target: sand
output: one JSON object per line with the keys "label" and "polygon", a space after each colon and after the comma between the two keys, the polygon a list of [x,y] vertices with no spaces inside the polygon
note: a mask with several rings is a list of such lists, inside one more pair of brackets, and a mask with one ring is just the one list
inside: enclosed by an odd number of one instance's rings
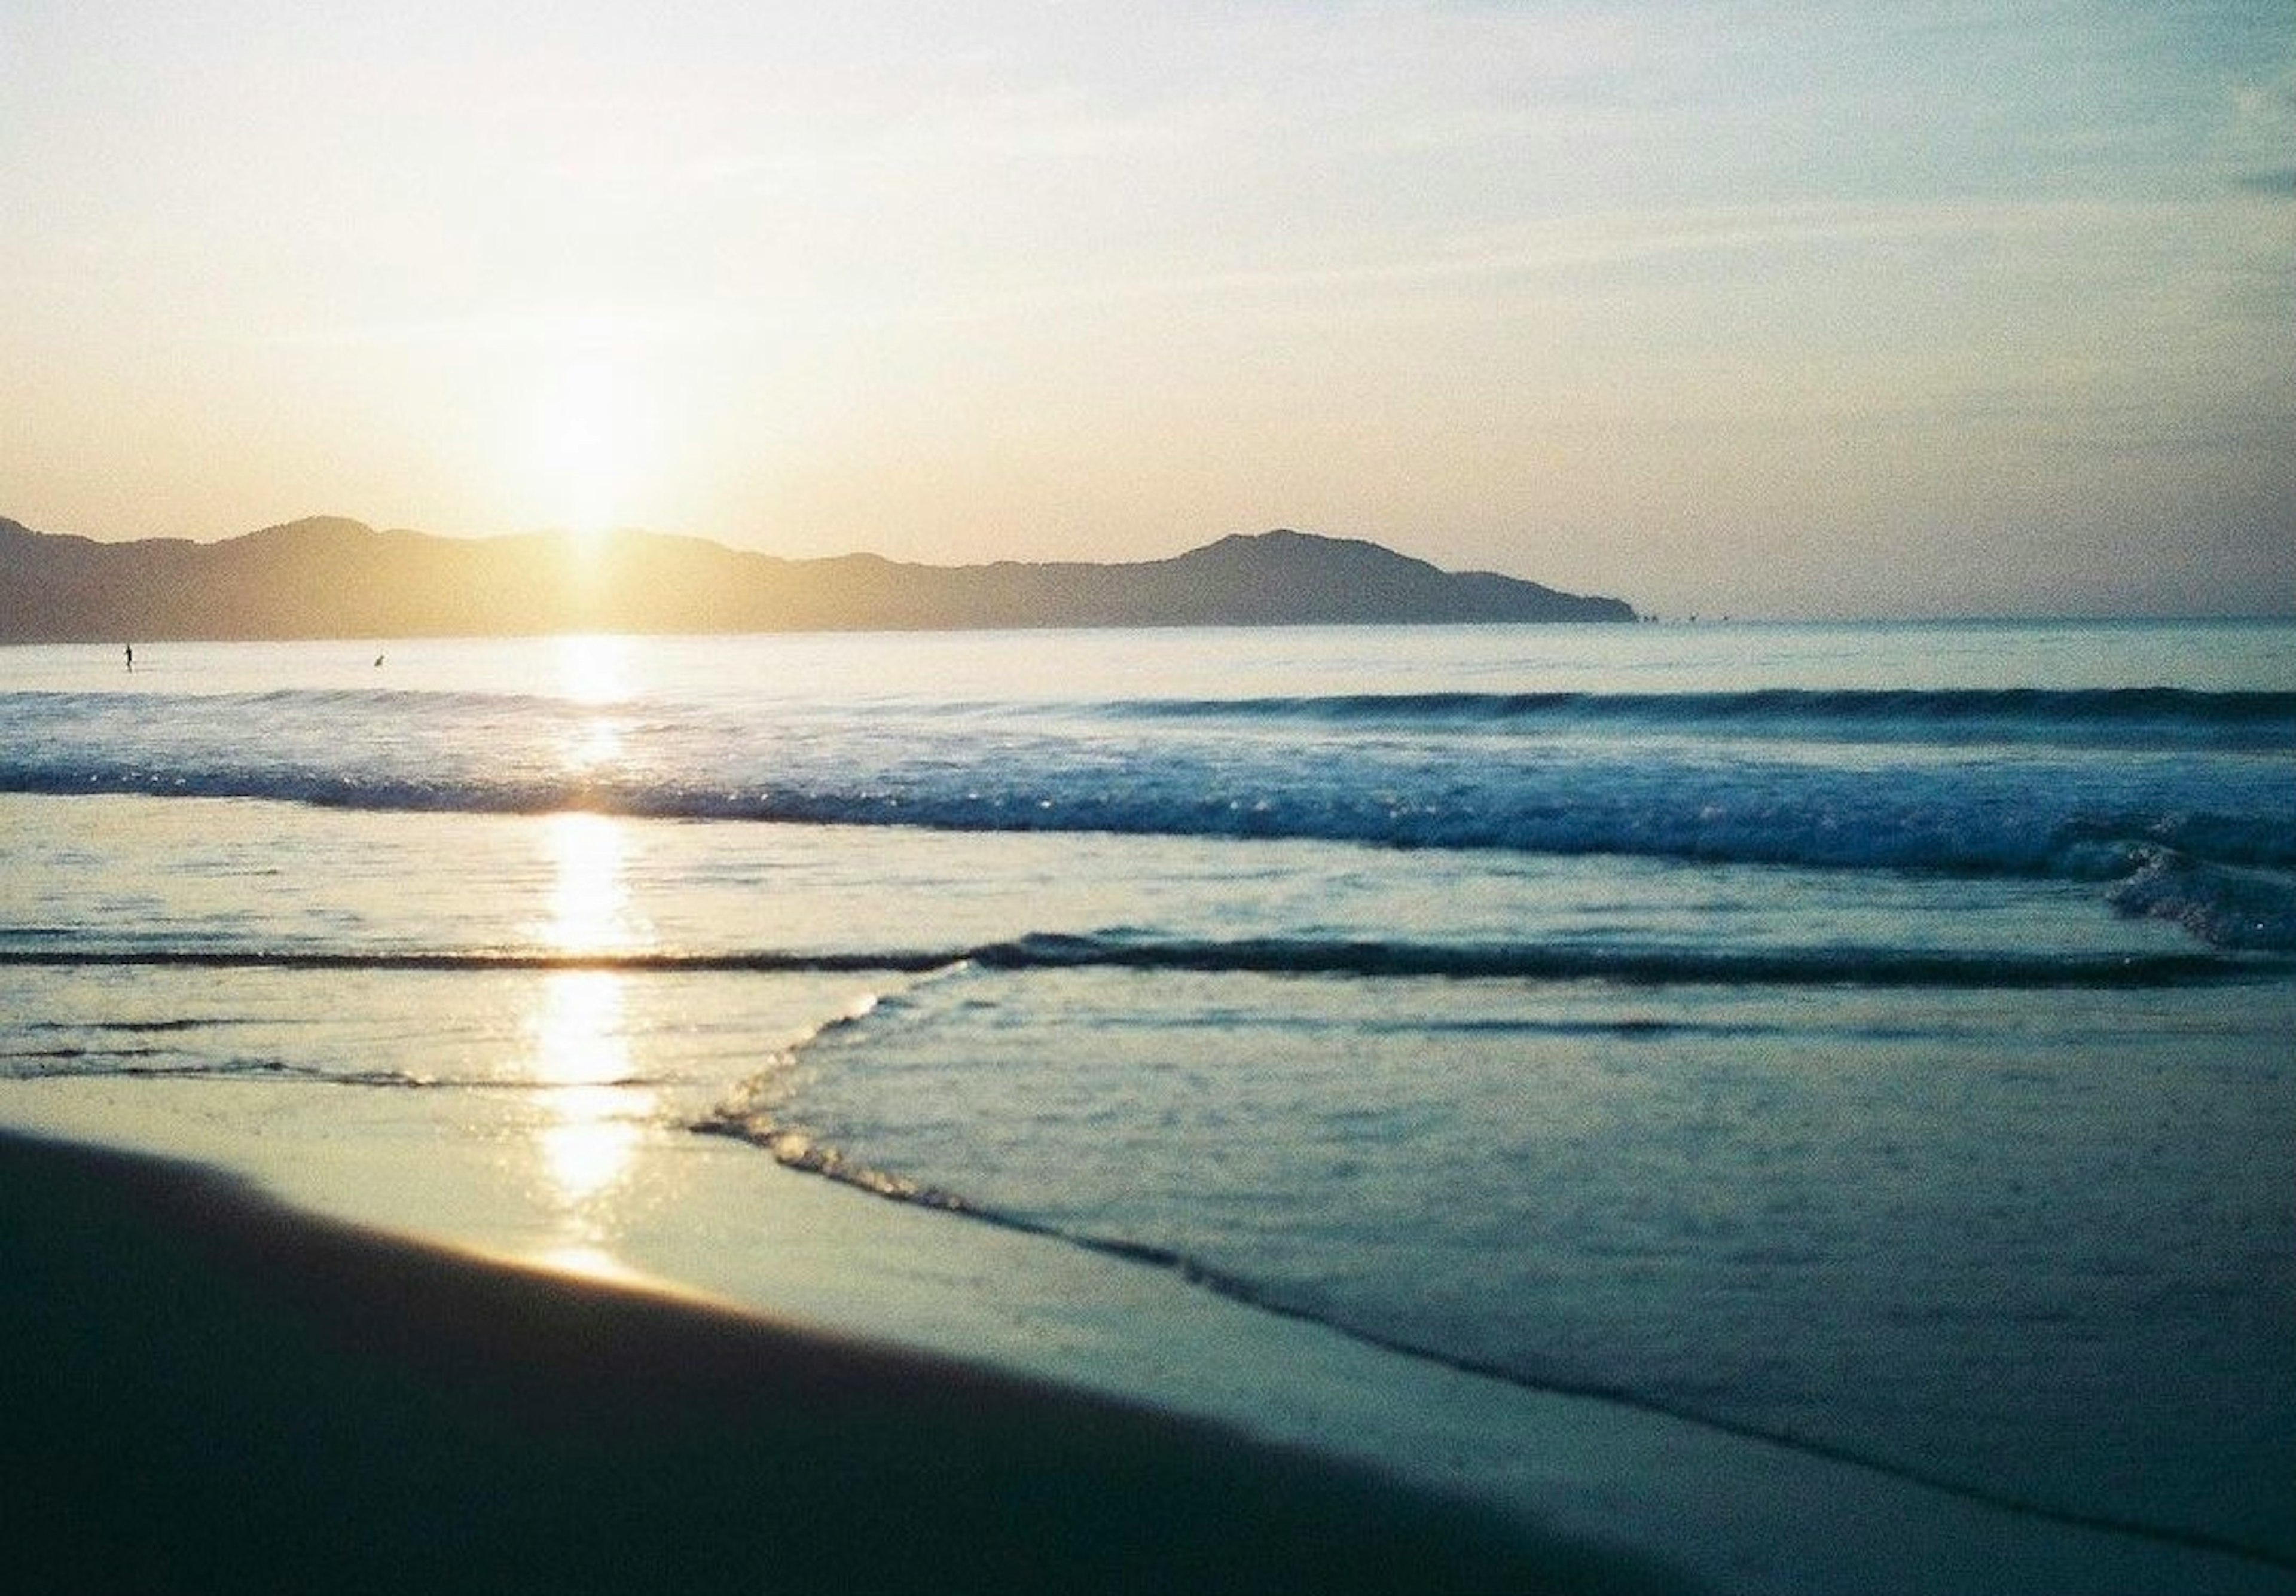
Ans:
{"label": "sand", "polygon": [[[1054,1478],[1080,1467],[1023,1427],[995,1435],[912,1395],[954,1388],[1030,1392],[1041,1415],[1119,1412],[1197,1440],[1258,1489],[1272,1469],[1346,1482],[1357,1528],[1431,1511],[1443,1557],[1488,1548],[1507,1589],[1646,1588],[1649,1560],[1685,1572],[1694,1588],[1757,1596],[1853,1590],[1886,1596],[2296,1595],[2296,1570],[2265,1561],[2042,1518],[1651,1412],[1503,1383],[1378,1350],[1324,1327],[1267,1314],[1119,1259],[858,1193],[665,1119],[636,1137],[622,1179],[570,1205],[547,1158],[557,1121],[536,1093],[355,1092],[262,1081],[57,1078],[6,1083],[0,1121],[28,1137],[140,1152],[159,1167],[0,1143],[0,1589],[807,1589],[1127,1588],[1426,1588],[1451,1565],[1345,1551],[1341,1570],[1266,1549],[1283,1515],[1196,1482],[1164,1493],[1128,1482],[1132,1529],[1069,1520],[1087,1555],[1025,1526]],[[454,1338],[409,1328],[410,1292],[398,1265],[353,1268],[364,1292],[340,1292],[303,1264],[268,1262],[249,1238],[355,1237],[357,1257],[515,1260],[517,1280],[596,1300],[534,1265],[608,1271],[740,1308],[703,1312],[885,1371],[932,1370],[955,1382],[854,1376],[881,1404],[876,1441],[796,1399],[690,1392],[685,1420],[654,1406],[609,1422],[600,1392],[652,1390],[662,1359],[549,1379],[529,1305],[472,1320],[497,1338],[492,1357],[417,1355]],[[246,1365],[297,1367],[296,1338],[338,1349],[287,1413],[250,1401]],[[395,1342],[339,1352],[342,1324],[399,1327]],[[585,1418],[589,1439],[529,1428],[561,1409]],[[996,1537],[1046,1549],[1018,1576]],[[884,1572],[887,1545],[918,1549],[906,1571]],[[166,1561],[185,1525],[197,1566]],[[187,1158],[255,1183],[191,1176]],[[322,1426],[299,1453],[274,1436]],[[210,1460],[212,1436],[253,1438]],[[256,1202],[255,1189],[325,1224]],[[382,1242],[375,1228],[447,1249]],[[1062,1416],[1037,1429],[1087,1435]],[[285,1335],[287,1349],[236,1350]]]}
{"label": "sand", "polygon": [[8,1134],[0,1138],[0,1494],[10,1526],[1,1583],[23,1591],[781,1591],[1628,1590],[1660,1587],[1647,1572],[1580,1554],[1472,1507],[1205,1424],[938,1358],[831,1336],[669,1294],[550,1273],[297,1213],[200,1167]]}

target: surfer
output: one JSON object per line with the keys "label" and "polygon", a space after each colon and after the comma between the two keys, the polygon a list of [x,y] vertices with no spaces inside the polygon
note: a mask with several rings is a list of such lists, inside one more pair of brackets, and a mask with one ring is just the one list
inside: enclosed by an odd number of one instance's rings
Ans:
{"label": "surfer", "polygon": [[128,672],[132,673],[134,668],[134,651],[132,642],[125,646],[126,667]]}

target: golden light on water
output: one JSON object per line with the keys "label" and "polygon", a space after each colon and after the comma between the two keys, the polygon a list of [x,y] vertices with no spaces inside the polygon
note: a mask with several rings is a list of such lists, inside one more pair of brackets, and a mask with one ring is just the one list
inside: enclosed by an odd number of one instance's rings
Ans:
{"label": "golden light on water", "polygon": [[610,766],[619,758],[623,749],[619,730],[611,722],[600,718],[588,721],[564,749],[564,757],[570,772],[585,773]]}
{"label": "golden light on water", "polygon": [[[610,1237],[605,1206],[626,1180],[660,1106],[656,1092],[634,1084],[627,974],[612,968],[561,968],[543,976],[530,1024],[532,1077],[542,1085],[548,1119],[536,1132],[537,1152],[551,1199],[563,1215],[568,1248],[595,1250]],[[542,823],[551,879],[548,917],[541,938],[552,951],[570,956],[608,955],[642,945],[646,934],[630,910],[627,823],[609,815],[571,811],[549,816]]]}
{"label": "golden light on water", "polygon": [[541,1080],[553,1084],[545,1097],[552,1119],[538,1134],[539,1151],[553,1190],[564,1207],[577,1212],[614,1186],[627,1171],[655,1103],[653,1093],[627,1084],[631,1074],[622,978],[610,970],[555,970],[545,978],[535,1023],[536,1067]]}
{"label": "golden light on water", "polygon": [[552,952],[565,954],[608,954],[635,947],[644,939],[641,929],[634,923],[627,901],[626,823],[614,816],[570,810],[546,818],[553,869],[549,918],[544,931]]}
{"label": "golden light on water", "polygon": [[585,706],[603,706],[620,702],[628,697],[633,688],[630,639],[603,634],[574,634],[556,638],[554,665],[559,692],[568,699]]}

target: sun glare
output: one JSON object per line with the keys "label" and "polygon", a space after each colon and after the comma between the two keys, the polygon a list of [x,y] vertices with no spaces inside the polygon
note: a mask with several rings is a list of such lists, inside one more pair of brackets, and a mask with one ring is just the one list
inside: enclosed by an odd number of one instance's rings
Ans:
{"label": "sun glare", "polygon": [[594,536],[634,516],[652,432],[638,383],[618,364],[599,356],[576,356],[564,362],[541,384],[532,402],[527,450],[526,497],[542,525]]}

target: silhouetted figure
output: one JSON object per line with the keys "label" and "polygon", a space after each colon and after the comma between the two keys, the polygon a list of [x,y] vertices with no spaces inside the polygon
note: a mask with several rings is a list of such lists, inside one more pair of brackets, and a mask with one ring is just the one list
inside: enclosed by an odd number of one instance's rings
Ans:
{"label": "silhouetted figure", "polygon": [[132,673],[134,668],[134,650],[131,643],[125,646],[126,667],[128,672]]}
{"label": "silhouetted figure", "polygon": [[373,663],[374,667],[379,668],[384,664],[384,655],[379,653],[375,658]]}

